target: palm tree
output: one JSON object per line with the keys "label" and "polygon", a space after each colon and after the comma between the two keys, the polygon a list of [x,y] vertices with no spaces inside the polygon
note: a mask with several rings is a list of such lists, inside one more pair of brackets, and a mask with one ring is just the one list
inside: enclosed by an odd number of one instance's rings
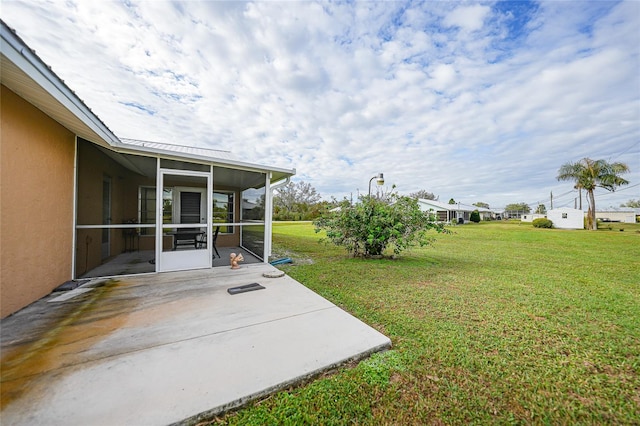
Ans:
{"label": "palm tree", "polygon": [[586,190],[589,207],[587,217],[587,228],[591,230],[596,230],[597,226],[595,215],[595,201],[594,192],[595,188],[600,187],[613,192],[619,186],[628,184],[629,182],[621,177],[621,174],[629,172],[629,168],[626,164],[618,162],[609,163],[604,160],[593,160],[588,157],[574,163],[569,162],[562,165],[558,171],[557,179],[560,181],[575,181],[575,188]]}

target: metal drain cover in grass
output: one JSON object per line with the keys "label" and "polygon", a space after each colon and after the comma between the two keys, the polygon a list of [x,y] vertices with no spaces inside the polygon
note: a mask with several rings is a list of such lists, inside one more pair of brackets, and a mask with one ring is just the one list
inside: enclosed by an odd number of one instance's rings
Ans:
{"label": "metal drain cover in grass", "polygon": [[265,287],[257,283],[252,283],[246,285],[230,288],[227,290],[229,294],[233,295],[236,294],[248,292],[263,289],[265,289]]}

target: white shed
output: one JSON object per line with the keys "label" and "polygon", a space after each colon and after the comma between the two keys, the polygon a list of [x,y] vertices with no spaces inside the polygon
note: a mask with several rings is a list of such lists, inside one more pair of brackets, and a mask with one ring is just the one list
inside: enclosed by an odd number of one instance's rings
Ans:
{"label": "white shed", "polygon": [[540,218],[546,218],[546,216],[545,214],[529,213],[521,216],[521,221],[524,222],[533,222],[533,220]]}
{"label": "white shed", "polygon": [[584,229],[584,212],[581,210],[571,208],[563,207],[562,208],[552,209],[547,212],[547,218],[553,222],[553,227],[561,229]]}

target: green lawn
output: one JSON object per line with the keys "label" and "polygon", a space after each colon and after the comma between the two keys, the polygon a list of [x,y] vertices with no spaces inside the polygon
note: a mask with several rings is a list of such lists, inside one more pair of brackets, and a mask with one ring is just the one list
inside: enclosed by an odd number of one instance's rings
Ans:
{"label": "green lawn", "polygon": [[275,224],[274,229],[274,248],[278,254],[292,257],[295,264],[282,267],[289,275],[390,337],[394,348],[301,386],[277,394],[224,417],[212,420],[217,424],[374,424],[640,424],[640,225],[625,225],[624,230],[574,231],[539,229],[515,222],[470,224],[451,228],[456,234],[438,236],[434,246],[405,252],[397,259],[368,260],[349,258],[342,249],[320,243],[310,224]]}

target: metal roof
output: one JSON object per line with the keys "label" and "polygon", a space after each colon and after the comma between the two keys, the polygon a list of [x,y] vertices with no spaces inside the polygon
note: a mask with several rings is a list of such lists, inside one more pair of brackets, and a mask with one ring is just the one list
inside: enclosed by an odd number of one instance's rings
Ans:
{"label": "metal roof", "polygon": [[287,169],[247,162],[240,159],[229,151],[218,150],[155,142],[130,139],[122,139],[116,151],[124,153],[138,153],[142,152],[156,156],[163,156],[173,158],[188,159],[197,162],[240,169],[249,171],[272,172],[272,177],[271,182],[276,182],[293,175],[296,173],[295,169]]}
{"label": "metal roof", "polygon": [[173,144],[124,138],[119,138],[123,145],[131,145],[137,148],[150,150],[169,151],[181,154],[212,158],[229,161],[239,161],[241,160],[230,151],[188,146]]}

